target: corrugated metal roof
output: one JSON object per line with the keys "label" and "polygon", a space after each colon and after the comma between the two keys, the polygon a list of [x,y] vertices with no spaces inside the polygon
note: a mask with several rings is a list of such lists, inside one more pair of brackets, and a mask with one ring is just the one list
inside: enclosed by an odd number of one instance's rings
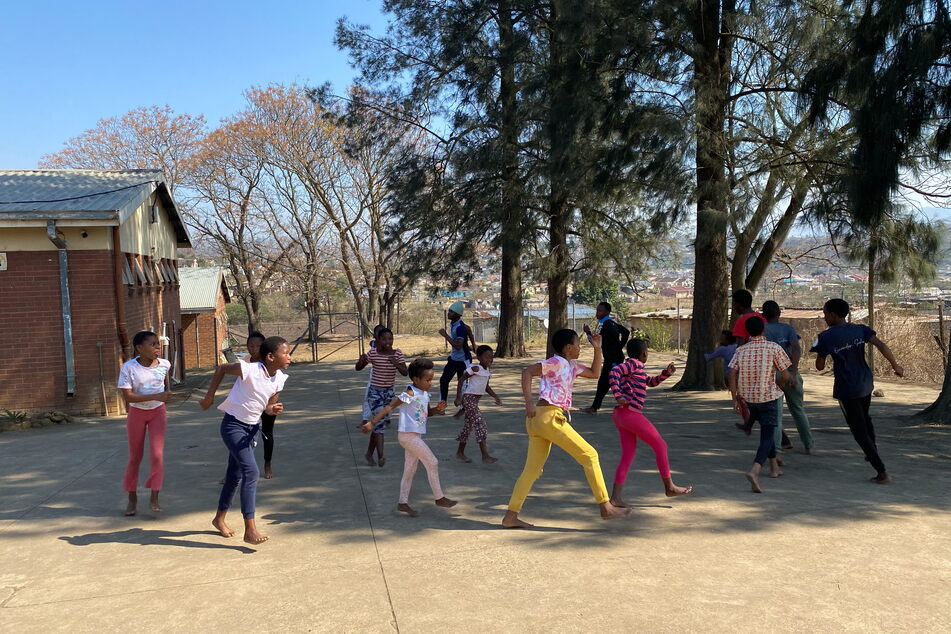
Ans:
{"label": "corrugated metal roof", "polygon": [[160,195],[171,216],[180,246],[190,246],[189,236],[165,183],[161,170],[0,170],[0,220],[13,217],[29,219],[67,219],[72,217],[107,219],[114,213],[120,225],[156,191]]}
{"label": "corrugated metal roof", "polygon": [[179,269],[180,292],[180,305],[182,313],[214,312],[217,304],[217,298],[219,290],[225,293],[225,302],[230,301],[226,288],[222,290],[223,284],[223,270],[219,267],[184,267]]}

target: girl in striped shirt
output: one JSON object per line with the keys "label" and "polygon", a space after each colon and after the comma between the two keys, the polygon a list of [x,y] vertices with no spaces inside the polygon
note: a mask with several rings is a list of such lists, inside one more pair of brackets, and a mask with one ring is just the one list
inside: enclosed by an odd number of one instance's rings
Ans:
{"label": "girl in striped shirt", "polygon": [[618,507],[627,507],[621,496],[626,477],[634,460],[638,439],[644,440],[654,450],[657,466],[664,484],[666,496],[671,497],[684,495],[692,492],[692,487],[681,487],[673,484],[667,453],[667,445],[655,427],[642,413],[647,387],[654,387],[671,376],[675,371],[675,366],[671,363],[657,376],[649,377],[643,368],[648,356],[646,340],[634,338],[627,343],[628,360],[611,368],[609,379],[609,386],[617,402],[612,417],[619,433],[622,453],[616,472],[610,503]]}
{"label": "girl in striped shirt", "polygon": [[[393,348],[394,335],[389,328],[382,328],[377,332],[376,345],[360,357],[355,366],[356,371],[360,371],[369,365],[372,366],[370,383],[367,389],[364,410],[373,417],[394,399],[394,384],[397,371],[403,376],[407,376],[408,370],[401,350]],[[386,461],[384,454],[384,432],[389,423],[389,413],[373,426],[365,458],[368,465],[383,467]],[[375,450],[377,457],[373,459]]]}

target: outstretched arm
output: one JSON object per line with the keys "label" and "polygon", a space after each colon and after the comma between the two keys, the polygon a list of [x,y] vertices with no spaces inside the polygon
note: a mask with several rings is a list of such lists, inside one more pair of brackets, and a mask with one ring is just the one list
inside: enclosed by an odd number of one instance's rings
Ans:
{"label": "outstretched arm", "polygon": [[880,352],[889,362],[895,374],[901,378],[904,374],[904,368],[898,364],[892,352],[885,342],[880,339],[876,336],[873,336],[869,341],[872,345],[876,347]]}
{"label": "outstretched arm", "polygon": [[601,346],[602,342],[602,338],[600,334],[594,334],[589,337],[594,350],[594,356],[592,366],[586,369],[577,376],[588,378],[599,378],[603,363],[603,355]]}
{"label": "outstretched arm", "polygon": [[397,396],[391,402],[382,409],[370,420],[362,424],[360,428],[363,433],[369,433],[376,424],[390,413],[394,409],[399,406],[402,402]]}
{"label": "outstretched arm", "polygon": [[532,396],[532,377],[541,376],[542,372],[542,367],[541,363],[536,363],[523,369],[521,376],[521,387],[525,405],[526,417],[531,419],[535,414],[535,402]]}
{"label": "outstretched arm", "polygon": [[213,376],[205,397],[199,403],[202,409],[207,410],[213,404],[215,395],[220,384],[226,374],[238,376],[242,376],[241,362],[220,365],[216,370]]}
{"label": "outstretched arm", "polygon": [[670,363],[660,374],[647,378],[647,387],[655,387],[668,378],[673,375],[676,369],[673,363]]}

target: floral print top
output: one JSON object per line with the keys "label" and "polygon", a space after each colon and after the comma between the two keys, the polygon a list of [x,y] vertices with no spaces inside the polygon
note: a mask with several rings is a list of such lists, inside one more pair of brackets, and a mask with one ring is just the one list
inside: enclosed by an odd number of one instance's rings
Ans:
{"label": "floral print top", "polygon": [[539,398],[543,399],[552,405],[558,406],[566,410],[570,409],[572,402],[572,390],[575,377],[585,371],[587,367],[575,360],[570,361],[559,355],[555,355],[541,362],[542,372],[540,379]]}

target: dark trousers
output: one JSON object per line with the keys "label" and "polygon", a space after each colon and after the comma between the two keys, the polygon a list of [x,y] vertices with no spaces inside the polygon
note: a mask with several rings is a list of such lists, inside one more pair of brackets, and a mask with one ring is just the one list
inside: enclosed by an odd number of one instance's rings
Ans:
{"label": "dark trousers", "polygon": [[263,413],[262,418],[261,428],[264,450],[264,458],[265,462],[270,462],[272,458],[274,445],[274,427],[276,416]]}
{"label": "dark trousers", "polygon": [[467,365],[465,361],[456,361],[448,359],[442,375],[440,379],[440,396],[442,401],[447,401],[449,387],[454,377],[461,377],[465,372]]}
{"label": "dark trousers", "polygon": [[758,449],[754,461],[762,466],[766,463],[767,459],[772,459],[776,457],[776,450],[774,434],[778,420],[777,401],[769,401],[762,403],[747,402],[750,411],[749,426],[758,421],[760,425],[760,436]]}
{"label": "dark trousers", "polygon": [[886,469],[878,453],[874,429],[869,412],[871,394],[870,395],[854,399],[839,400],[839,403],[853,437],[863,451],[867,460],[879,474],[884,473]]}
{"label": "dark trousers", "polygon": [[624,359],[616,360],[611,360],[605,359],[601,371],[598,381],[594,400],[591,406],[592,409],[596,410],[600,409],[603,401],[609,389],[609,377],[611,369],[617,364],[622,362]]}
{"label": "dark trousers", "polygon": [[241,488],[241,508],[244,519],[254,518],[255,508],[256,486],[259,473],[253,450],[255,437],[259,431],[258,426],[245,424],[229,414],[225,414],[221,424],[220,433],[229,453],[229,460],[224,482],[219,499],[218,507],[219,511],[227,511],[230,507],[239,484]]}

